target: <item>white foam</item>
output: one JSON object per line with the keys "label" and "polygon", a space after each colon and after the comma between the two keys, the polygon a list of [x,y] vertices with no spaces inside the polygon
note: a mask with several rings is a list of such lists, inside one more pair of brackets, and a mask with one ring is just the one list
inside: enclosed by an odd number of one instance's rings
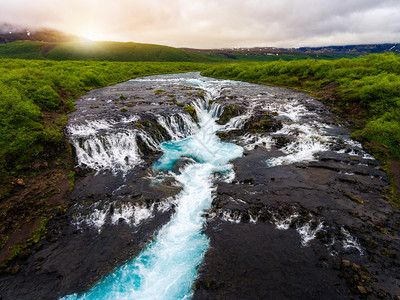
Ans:
{"label": "white foam", "polygon": [[323,229],[324,227],[323,223],[319,223],[316,228],[312,229],[311,222],[309,223],[307,223],[300,227],[297,227],[296,231],[300,234],[301,238],[301,243],[303,247],[307,246],[310,241],[314,239],[315,239],[317,233]]}
{"label": "white foam", "polygon": [[251,103],[250,101],[248,108],[245,113],[245,114],[233,117],[228,122],[224,127],[225,131],[228,131],[238,129],[242,129],[246,121],[253,115],[255,107],[256,107],[258,103],[254,101],[252,101]]}
{"label": "white foam", "polygon": [[240,213],[236,211],[234,212],[224,210],[222,213],[221,219],[224,221],[232,223],[236,223],[236,224],[240,223],[241,219],[241,217]]}
{"label": "white foam", "polygon": [[307,124],[287,124],[280,130],[275,135],[295,135],[295,140],[289,143],[284,147],[279,149],[287,155],[269,159],[267,162],[269,166],[273,166],[291,164],[298,162],[307,162],[316,160],[315,154],[319,152],[328,151],[335,139],[331,136],[327,135],[320,130],[321,124],[315,122]]}
{"label": "white foam", "polygon": [[95,135],[98,131],[102,130],[106,130],[112,128],[114,122],[110,120],[95,120],[93,121],[86,121],[85,124],[73,125],[71,125],[67,127],[67,131],[72,135],[77,136],[86,136]]}
{"label": "white foam", "polygon": [[357,241],[357,238],[353,237],[347,230],[342,227],[341,230],[341,232],[345,238],[342,242],[343,248],[347,249],[352,248],[354,248],[358,250],[361,256],[362,254],[363,256],[363,252],[360,246]]}
{"label": "white foam", "polygon": [[136,115],[132,115],[128,117],[125,117],[121,118],[120,122],[125,123],[131,123],[135,122],[139,120],[139,117]]}
{"label": "white foam", "polygon": [[161,201],[157,204],[157,210],[162,213],[166,212],[170,210],[178,205],[179,201],[177,198],[173,197],[170,197]]}
{"label": "white foam", "polygon": [[315,113],[310,112],[304,105],[300,104],[298,100],[294,100],[286,102],[283,102],[288,100],[284,99],[280,99],[282,100],[278,102],[270,102],[265,105],[264,110],[275,112],[277,112],[279,116],[284,116],[295,122],[296,122],[300,121],[302,117],[307,116],[315,115]]}
{"label": "white foam", "polygon": [[108,212],[108,208],[104,209],[100,209],[96,208],[90,214],[86,215],[78,214],[73,217],[72,225],[73,223],[78,229],[82,229],[83,225],[86,224],[86,226],[96,229],[100,233],[102,228],[106,221],[106,219]]}
{"label": "white foam", "polygon": [[293,221],[299,217],[299,214],[296,213],[284,219],[280,220],[274,218],[274,222],[278,230],[285,230],[289,229],[289,228]]}
{"label": "white foam", "polygon": [[81,142],[79,139],[72,139],[72,142],[75,148],[79,166],[85,166],[95,170],[109,169],[115,172],[120,171],[125,172],[133,168],[142,162],[140,157],[136,139],[136,133],[133,131],[126,131],[124,132],[107,134],[99,137],[95,136],[89,137]]}
{"label": "white foam", "polygon": [[161,115],[157,116],[157,121],[167,132],[171,137],[172,140],[180,140],[194,134],[198,128],[191,117],[186,114],[175,114],[177,115],[165,116]]}
{"label": "white foam", "polygon": [[248,151],[253,150],[257,147],[262,147],[266,149],[266,150],[270,150],[275,143],[271,136],[262,134],[260,132],[259,134],[255,133],[246,133],[245,135],[241,137],[240,144],[243,145],[244,149]]}

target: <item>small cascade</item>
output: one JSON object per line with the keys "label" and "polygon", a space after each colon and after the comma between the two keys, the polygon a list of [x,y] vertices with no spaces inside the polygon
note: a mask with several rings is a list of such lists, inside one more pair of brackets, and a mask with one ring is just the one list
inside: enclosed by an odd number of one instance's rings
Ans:
{"label": "small cascade", "polygon": [[234,130],[242,129],[246,122],[253,114],[254,110],[257,105],[257,103],[255,102],[250,102],[248,108],[245,113],[246,114],[241,115],[231,118],[227,124],[225,126],[225,131]]}
{"label": "small cascade", "polygon": [[180,140],[194,134],[198,128],[198,127],[191,117],[188,114],[180,113],[175,115],[167,116],[163,116],[161,115],[157,116],[157,121],[167,132],[170,136],[172,140]]}
{"label": "small cascade", "polygon": [[135,131],[124,131],[126,132],[112,133],[101,136],[92,136],[85,138],[72,139],[72,143],[75,148],[79,166],[93,169],[97,171],[107,169],[109,170],[126,172],[142,162],[136,140],[137,135]]}
{"label": "small cascade", "polygon": [[220,103],[214,102],[212,102],[210,106],[209,104],[209,110],[208,108],[210,115],[211,113],[212,118],[219,118],[223,112],[223,107]]}

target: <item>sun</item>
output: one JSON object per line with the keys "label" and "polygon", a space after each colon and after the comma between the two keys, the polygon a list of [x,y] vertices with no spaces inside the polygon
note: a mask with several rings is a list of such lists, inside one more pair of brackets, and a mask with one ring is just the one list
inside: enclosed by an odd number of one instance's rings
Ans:
{"label": "sun", "polygon": [[98,32],[91,30],[85,30],[80,33],[80,36],[91,41],[99,41],[101,40],[101,36]]}

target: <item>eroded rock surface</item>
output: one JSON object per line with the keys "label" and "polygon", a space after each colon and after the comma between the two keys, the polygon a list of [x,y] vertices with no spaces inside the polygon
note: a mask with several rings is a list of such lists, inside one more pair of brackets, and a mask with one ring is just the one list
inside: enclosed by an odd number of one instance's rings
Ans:
{"label": "eroded rock surface", "polygon": [[[399,262],[399,212],[385,200],[384,191],[388,184],[387,176],[380,168],[380,163],[363,150],[361,145],[351,140],[345,122],[333,114],[322,104],[306,94],[280,88],[223,81],[211,89],[197,74],[150,77],[92,91],[78,100],[76,112],[71,115],[65,132],[76,150],[78,179],[70,196],[70,208],[49,222],[48,238],[40,242],[30,255],[22,256],[0,280],[0,293],[4,299],[51,299],[85,291],[111,270],[136,256],[154,237],[154,233],[169,220],[177,204],[175,197],[181,188],[173,175],[196,159],[185,157],[175,163],[172,173],[164,171],[156,172],[150,167],[161,155],[160,142],[183,139],[197,131],[195,108],[197,102],[206,102],[219,118],[218,123],[222,125],[219,135],[222,140],[235,143],[244,148],[244,156],[233,161],[235,177],[228,180],[219,174],[212,206],[205,214],[206,220],[205,232],[210,238],[211,247],[207,252],[194,287],[193,299],[332,299],[371,298],[396,299],[400,295]],[[199,151],[207,151],[205,139]]]}

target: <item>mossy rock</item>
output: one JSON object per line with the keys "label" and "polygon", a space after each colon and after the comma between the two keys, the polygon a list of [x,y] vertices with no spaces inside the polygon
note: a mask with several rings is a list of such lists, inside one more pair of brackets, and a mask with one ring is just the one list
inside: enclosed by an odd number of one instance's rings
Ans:
{"label": "mossy rock", "polygon": [[184,111],[185,111],[190,114],[193,119],[193,120],[197,121],[197,116],[195,108],[192,106],[186,106],[184,107]]}
{"label": "mossy rock", "polygon": [[284,136],[277,136],[275,137],[274,138],[275,142],[275,146],[278,148],[281,148],[286,146],[290,141],[290,139],[288,137]]}
{"label": "mossy rock", "polygon": [[161,89],[157,89],[156,91],[155,89],[155,94],[158,95],[165,92],[165,91]]}
{"label": "mossy rock", "polygon": [[229,136],[229,132],[217,132],[217,136],[221,139],[223,139]]}
{"label": "mossy rock", "polygon": [[255,131],[270,132],[274,132],[282,128],[282,124],[281,121],[276,120],[272,115],[268,115],[262,112],[256,112],[255,114],[248,119],[244,126],[244,130]]}
{"label": "mossy rock", "polygon": [[235,117],[240,115],[244,113],[245,110],[243,108],[232,105],[231,105],[224,107],[223,113],[221,115],[218,121],[217,122],[218,124],[223,125],[227,123],[232,117]]}

